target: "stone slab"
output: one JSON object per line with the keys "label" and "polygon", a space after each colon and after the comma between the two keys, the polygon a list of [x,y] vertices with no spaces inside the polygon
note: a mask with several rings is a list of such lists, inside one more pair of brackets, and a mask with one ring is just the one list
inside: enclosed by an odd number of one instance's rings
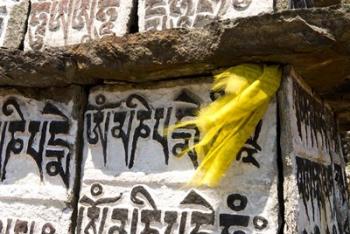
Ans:
{"label": "stone slab", "polygon": [[80,115],[83,94],[81,89],[76,87],[61,89],[34,90],[0,89],[0,173],[0,233],[33,233],[49,234],[69,233],[71,228],[71,218],[74,207],[74,195],[77,184],[76,180],[78,153],[78,122]]}
{"label": "stone slab", "polygon": [[154,0],[139,0],[138,10],[139,20],[139,30],[142,32],[152,30],[161,30],[173,28],[185,28],[200,27],[218,19],[231,19],[256,15],[273,11],[273,0],[234,0],[232,1],[220,0]]}
{"label": "stone slab", "polygon": [[88,107],[85,113],[84,154],[82,185],[80,195],[77,228],[77,234],[98,230],[101,233],[192,233],[277,233],[279,226],[279,210],[277,194],[277,152],[276,103],[272,102],[262,122],[239,154],[237,159],[219,186],[213,189],[206,187],[195,188],[187,185],[199,162],[195,153],[191,151],[180,159],[177,155],[183,149],[197,141],[200,132],[195,128],[184,128],[165,133],[169,127],[179,120],[190,119],[199,107],[208,103],[218,95],[210,92],[210,82],[200,79],[196,81],[189,80],[180,82],[165,82],[150,86],[101,86],[93,89],[89,95]]}
{"label": "stone slab", "polygon": [[129,31],[129,27],[131,16],[131,12],[134,1],[132,0],[49,0],[45,1],[37,0],[33,0],[31,4],[31,10],[28,23],[28,28],[25,43],[25,50],[41,50],[47,47],[57,47],[77,44],[100,38],[109,35],[121,36],[125,34]]}
{"label": "stone slab", "polygon": [[319,99],[301,80],[292,68],[286,69],[285,75],[279,95],[281,127],[281,144],[283,164],[284,182],[285,216],[286,225],[284,229],[286,233],[349,233],[349,197],[347,191],[347,186],[345,172],[345,164],[340,145],[340,140],[334,115],[330,108]]}
{"label": "stone slab", "polygon": [[25,33],[25,29],[29,4],[29,0],[18,0],[20,1],[12,0],[1,0],[0,3],[0,47],[11,48],[18,49],[23,41]]}

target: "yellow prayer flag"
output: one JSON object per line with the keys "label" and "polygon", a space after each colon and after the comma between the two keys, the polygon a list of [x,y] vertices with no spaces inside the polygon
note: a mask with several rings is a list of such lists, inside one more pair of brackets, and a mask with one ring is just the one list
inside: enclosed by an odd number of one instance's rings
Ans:
{"label": "yellow prayer flag", "polygon": [[213,87],[213,91],[224,91],[225,94],[207,106],[202,108],[195,119],[177,124],[174,128],[183,127],[189,125],[196,125],[200,131],[202,136],[200,142],[192,147],[196,152],[201,161],[190,184],[195,186],[206,185],[212,187],[217,186],[228,169],[236,158],[237,154],[254,131],[258,123],[263,117],[266,111],[271,98],[274,96],[279,87],[281,78],[281,71],[278,66],[273,66],[249,64],[241,64],[243,65],[234,66],[215,76]]}

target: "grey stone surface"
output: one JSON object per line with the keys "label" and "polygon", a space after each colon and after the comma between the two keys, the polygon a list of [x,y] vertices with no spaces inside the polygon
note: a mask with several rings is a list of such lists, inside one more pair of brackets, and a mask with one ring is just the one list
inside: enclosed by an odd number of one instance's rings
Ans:
{"label": "grey stone surface", "polygon": [[273,12],[273,8],[274,0],[235,0],[231,1],[221,0],[185,0],[187,1],[179,0],[139,0],[138,5],[138,20],[140,32],[152,30],[163,30],[171,28],[186,28],[201,27],[215,20],[231,19],[256,15],[263,13]]}
{"label": "grey stone surface", "polygon": [[26,24],[29,7],[29,0],[22,0],[18,1],[12,0],[4,0],[0,2],[0,47],[11,48],[18,49],[21,45],[22,41],[24,40]]}
{"label": "grey stone surface", "polygon": [[[299,73],[315,87],[320,91],[337,85],[344,79],[346,70],[334,74],[332,81],[325,79],[339,64],[346,68],[346,58],[349,51],[347,30],[349,22],[347,10],[315,9],[287,11],[276,14],[270,14],[229,21],[218,22],[208,26],[204,29],[177,29],[160,32],[150,32],[139,34],[127,35],[121,38],[113,37],[108,37],[101,40],[77,46],[53,49],[49,49],[43,52],[25,52],[9,50],[0,50],[1,85],[47,86],[49,81],[54,85],[65,83],[91,83],[91,79],[100,80],[110,80],[138,82],[178,77],[185,75],[196,75],[209,72],[214,69],[246,61],[267,61],[293,64]],[[336,30],[341,26],[345,30]],[[313,63],[316,68],[309,68]],[[48,78],[51,72],[52,77]]]}
{"label": "grey stone surface", "polygon": [[284,203],[285,233],[325,233],[329,232],[340,233],[350,233],[349,219],[350,215],[345,169],[345,165],[334,115],[329,106],[325,105],[301,80],[294,70],[289,67],[285,70],[284,79],[279,94],[279,103],[281,130],[281,141],[284,181]]}
{"label": "grey stone surface", "polygon": [[24,45],[26,50],[41,50],[47,47],[56,47],[77,44],[101,38],[107,35],[112,35],[121,36],[129,32],[129,27],[131,19],[131,13],[135,0],[61,0],[53,1],[31,0],[31,6],[26,37]]}

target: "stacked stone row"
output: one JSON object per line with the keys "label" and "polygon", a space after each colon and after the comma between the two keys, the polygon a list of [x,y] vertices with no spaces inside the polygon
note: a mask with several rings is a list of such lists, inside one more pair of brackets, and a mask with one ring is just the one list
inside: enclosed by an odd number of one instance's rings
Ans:
{"label": "stacked stone row", "polygon": [[327,6],[340,4],[340,0],[295,0],[291,1],[283,0],[177,0],[71,0],[64,1],[60,0],[50,0],[46,1],[38,0],[7,0],[0,2],[0,47],[30,50],[43,50],[49,47],[58,47],[78,44],[112,35],[122,36],[128,33],[175,28],[183,28],[202,27],[214,20],[232,19],[256,15],[264,13],[271,13],[279,10],[312,7]]}

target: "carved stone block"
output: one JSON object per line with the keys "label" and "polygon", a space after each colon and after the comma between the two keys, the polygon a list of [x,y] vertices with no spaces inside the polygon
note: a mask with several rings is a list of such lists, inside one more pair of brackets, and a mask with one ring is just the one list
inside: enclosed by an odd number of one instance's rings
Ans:
{"label": "carved stone block", "polygon": [[349,198],[346,188],[345,164],[340,145],[340,140],[337,128],[334,114],[329,107],[313,94],[313,92],[305,85],[292,69],[286,69],[285,75],[279,95],[281,127],[281,144],[283,164],[284,180],[285,214],[286,225],[285,228],[285,233],[350,233],[349,226]]}
{"label": "carved stone block", "polygon": [[74,87],[62,89],[31,90],[19,89],[0,89],[0,203],[0,233],[61,234],[69,233],[71,226],[71,218],[74,206],[73,202],[74,189],[77,183],[76,176],[78,141],[78,123],[82,101],[82,92],[80,88]]}
{"label": "carved stone block", "polygon": [[25,23],[26,23],[29,4],[29,0],[18,0],[20,1],[12,0],[4,0],[0,2],[0,47],[11,48],[15,49],[19,48],[24,38],[25,30]]}
{"label": "carved stone block", "polygon": [[55,47],[64,46],[82,43],[109,35],[113,35],[121,36],[129,31],[130,18],[131,10],[133,6],[133,0],[48,0],[44,1],[40,0],[33,0],[31,6],[31,10],[28,22],[28,28],[26,36],[25,45],[25,50],[41,50],[47,47]]}
{"label": "carved stone block", "polygon": [[219,19],[230,19],[249,16],[273,11],[273,0],[192,0],[139,0],[138,12],[139,16],[139,27],[140,31],[157,30],[162,30],[172,28],[185,28],[200,27],[211,22],[211,21]]}
{"label": "carved stone block", "polygon": [[177,155],[184,149],[198,141],[200,133],[194,126],[170,131],[169,127],[178,121],[192,118],[200,106],[210,102],[220,94],[210,92],[210,85],[207,80],[175,82],[165,82],[151,86],[102,86],[93,89],[89,95],[88,107],[85,113],[85,121],[82,186],[80,195],[76,233],[218,233],[277,233],[279,225],[278,219],[279,211],[277,193],[277,151],[276,102],[272,102],[264,118],[238,155],[236,160],[219,186],[215,188],[186,186],[199,163],[196,153],[192,150],[181,157]]}

